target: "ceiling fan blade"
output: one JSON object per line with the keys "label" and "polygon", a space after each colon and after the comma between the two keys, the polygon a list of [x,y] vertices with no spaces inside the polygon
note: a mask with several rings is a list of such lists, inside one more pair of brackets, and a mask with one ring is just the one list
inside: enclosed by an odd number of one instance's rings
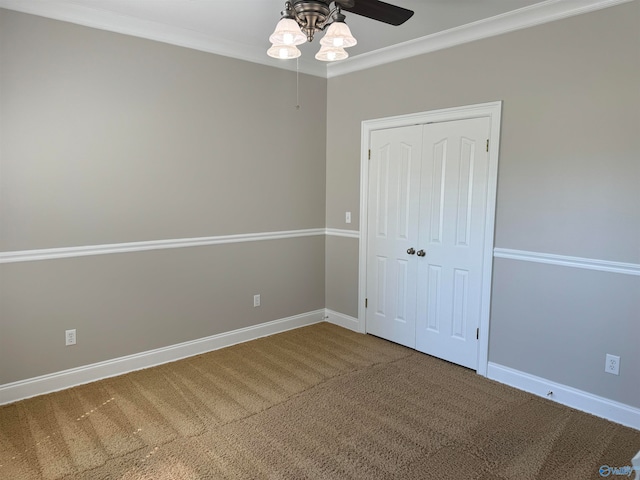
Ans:
{"label": "ceiling fan blade", "polygon": [[410,10],[394,5],[389,4],[378,0],[357,0],[353,1],[347,0],[343,2],[337,0],[337,3],[346,11],[379,21],[396,26],[401,25],[413,16],[414,12]]}

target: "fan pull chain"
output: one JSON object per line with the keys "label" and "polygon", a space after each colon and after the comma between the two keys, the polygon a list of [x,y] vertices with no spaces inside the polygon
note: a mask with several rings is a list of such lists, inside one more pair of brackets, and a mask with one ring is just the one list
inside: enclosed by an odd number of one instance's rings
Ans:
{"label": "fan pull chain", "polygon": [[296,58],[296,109],[298,110],[300,109],[299,100],[299,58]]}

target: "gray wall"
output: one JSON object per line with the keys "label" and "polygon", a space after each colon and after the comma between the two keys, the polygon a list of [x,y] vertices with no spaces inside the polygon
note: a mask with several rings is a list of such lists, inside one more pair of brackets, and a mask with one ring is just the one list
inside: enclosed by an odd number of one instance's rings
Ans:
{"label": "gray wall", "polygon": [[[0,10],[0,251],[5,251],[313,228],[358,228],[360,133],[362,120],[502,99],[503,113],[495,246],[499,247],[640,264],[640,166],[635,145],[640,128],[640,1],[326,80],[301,74],[301,111],[295,111],[294,73],[158,43]],[[358,240],[323,236],[292,239],[0,265],[0,384],[215,334],[325,307],[357,317]],[[640,408],[639,277],[498,259],[495,260],[489,360]],[[604,353],[622,355],[620,378],[604,374]],[[65,349],[62,338],[66,328],[78,328],[78,346]],[[263,308],[251,308],[252,294],[262,293]],[[344,225],[344,211],[352,211],[352,225]]]}
{"label": "gray wall", "polygon": [[[354,226],[358,226],[360,141],[361,121],[447,107],[503,100],[495,247],[640,264],[640,164],[637,145],[640,128],[640,2],[634,2],[329,79],[328,90],[327,172],[327,228],[344,228],[344,211],[354,212]],[[490,361],[640,408],[640,304],[640,277],[529,263],[517,260],[495,259],[489,357]],[[356,317],[358,295],[351,283],[358,270],[357,239],[342,239],[328,247],[326,307]],[[617,377],[604,373],[605,353],[621,355],[621,375]]]}
{"label": "gray wall", "polygon": [[[0,252],[317,228],[325,225],[326,79],[300,75],[301,110],[296,110],[296,73],[154,42],[0,9]],[[0,384],[161,347],[324,308],[324,236],[9,264],[0,264]],[[64,348],[64,329],[77,328],[78,345]],[[262,307],[252,308],[255,293],[262,294]]]}

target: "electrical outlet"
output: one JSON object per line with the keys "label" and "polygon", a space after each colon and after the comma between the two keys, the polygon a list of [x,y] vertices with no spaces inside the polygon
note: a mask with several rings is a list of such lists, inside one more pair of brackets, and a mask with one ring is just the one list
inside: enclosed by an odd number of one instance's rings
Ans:
{"label": "electrical outlet", "polygon": [[350,224],[351,222],[351,212],[345,212],[345,222],[346,224]]}
{"label": "electrical outlet", "polygon": [[615,355],[607,354],[606,353],[605,372],[610,374],[619,375],[620,357]]}
{"label": "electrical outlet", "polygon": [[65,330],[65,346],[69,346],[77,344],[76,343],[76,329]]}
{"label": "electrical outlet", "polygon": [[261,301],[260,294],[255,294],[253,298],[253,305],[254,307],[258,307],[261,305]]}

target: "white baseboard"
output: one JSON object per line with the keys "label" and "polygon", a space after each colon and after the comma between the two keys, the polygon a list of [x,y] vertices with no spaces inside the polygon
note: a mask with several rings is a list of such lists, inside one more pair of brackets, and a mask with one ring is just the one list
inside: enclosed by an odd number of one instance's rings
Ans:
{"label": "white baseboard", "polygon": [[[557,402],[562,404],[629,427],[640,430],[640,409],[602,397],[539,377],[497,364],[489,362],[488,367],[488,378],[499,382]],[[553,392],[550,396],[546,394]]]}
{"label": "white baseboard", "polygon": [[325,309],[324,319],[328,322],[356,332],[360,332],[359,327],[359,322],[357,318],[346,315],[329,309]]}
{"label": "white baseboard", "polygon": [[6,384],[0,386],[0,405],[10,403],[27,398],[65,389],[79,385],[174,361],[256,339],[262,337],[321,322],[325,314],[325,309],[314,311],[199,339],[80,367]]}

